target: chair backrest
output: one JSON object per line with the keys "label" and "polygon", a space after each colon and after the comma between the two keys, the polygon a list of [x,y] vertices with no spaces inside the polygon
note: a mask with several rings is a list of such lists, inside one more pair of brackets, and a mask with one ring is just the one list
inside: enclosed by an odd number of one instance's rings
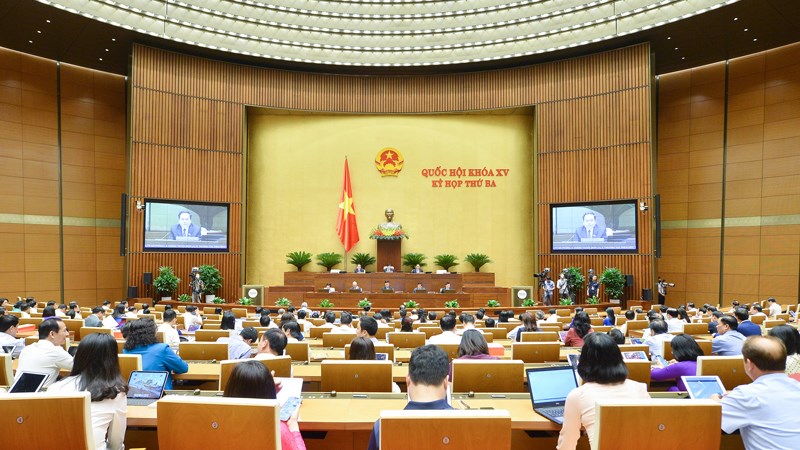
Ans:
{"label": "chair backrest", "polygon": [[[46,450],[55,448],[82,449],[95,449],[92,427],[90,400],[90,392],[78,392],[66,395],[33,393],[29,394],[17,394],[0,397],[0,433],[7,445],[11,445],[11,440],[18,440],[17,445],[12,447],[24,448],[28,450]],[[57,438],[49,430],[53,429],[54,424],[58,424]],[[58,445],[53,445],[56,438]]]}
{"label": "chair backrest", "polygon": [[2,353],[0,356],[0,385],[7,386],[12,386],[14,379],[14,374],[12,366],[12,354],[8,353]]}
{"label": "chair backrest", "polygon": [[590,317],[590,321],[592,326],[600,326],[603,324],[604,320],[604,318],[602,317]]}
{"label": "chair backrest", "polygon": [[[494,335],[490,333],[486,333],[483,328],[479,328],[478,330],[482,332],[485,339],[486,339],[487,343],[490,343],[494,341]],[[477,326],[476,329],[478,328]]]}
{"label": "chair backrest", "polygon": [[705,323],[685,323],[684,326],[684,333],[691,335],[696,335],[709,334],[708,329],[708,325]]}
{"label": "chair backrest", "polygon": [[592,329],[596,332],[608,333],[613,328],[615,327],[611,326],[606,326],[600,325],[598,326],[593,326]]}
{"label": "chair backrest", "polygon": [[77,332],[75,340],[80,340],[91,334],[97,333],[102,334],[106,334],[113,335],[113,330],[109,328],[99,327],[84,327],[86,326],[80,328],[78,334]]}
{"label": "chair backrest", "polygon": [[230,337],[230,330],[218,330],[200,329],[195,331],[195,342],[216,342],[220,338],[226,338]]}
{"label": "chair backrest", "polygon": [[392,392],[392,369],[393,365],[391,361],[355,361],[323,360],[321,364],[321,390],[325,392],[331,391],[348,392]]}
{"label": "chair backrest", "polygon": [[647,360],[624,360],[628,370],[628,379],[646,384],[649,389],[651,378],[651,362]]}
{"label": "chair backrest", "polygon": [[751,383],[752,381],[745,372],[743,358],[740,354],[736,356],[702,356],[697,358],[697,375],[715,375],[719,376],[726,390],[732,390],[737,386]]}
{"label": "chair backrest", "polygon": [[763,324],[767,318],[766,316],[756,315],[758,316],[750,316],[749,319],[752,323],[759,325]]}
{"label": "chair backrest", "polygon": [[43,321],[43,317],[30,317],[28,318],[19,318],[19,325],[33,324],[37,326],[37,329],[39,324]]}
{"label": "chair backrest", "polygon": [[204,322],[202,326],[202,330],[209,331],[217,331],[221,330],[221,323],[215,321],[211,321],[209,322]]}
{"label": "chair backrest", "polygon": [[375,335],[376,338],[380,340],[385,340],[388,332],[393,332],[395,328],[391,327],[379,327]]}
{"label": "chair backrest", "polygon": [[452,361],[453,369],[453,377],[452,392],[524,392],[524,362],[519,360],[479,360],[457,359]]}
{"label": "chair backrest", "polygon": [[711,356],[712,354],[712,341],[710,340],[700,339],[696,339],[695,341],[701,349],[703,351],[703,355],[706,356]]}
{"label": "chair backrest", "polygon": [[522,332],[520,340],[522,342],[558,342],[559,338],[559,334],[555,332],[549,331],[538,331],[536,332]]}
{"label": "chair backrest", "polygon": [[421,327],[415,330],[417,331],[425,334],[427,340],[428,339],[435,335],[441,334],[443,331],[440,327],[436,326],[432,326],[428,327]]}
{"label": "chair backrest", "polygon": [[[589,316],[598,314],[598,308],[594,307],[587,307],[583,309],[583,312],[586,312]],[[605,315],[605,311],[603,311],[604,316]]]}
{"label": "chair backrest", "polygon": [[781,319],[769,319],[764,321],[764,327],[767,329],[773,328],[773,327],[782,325],[786,324],[786,321]]}
{"label": "chair backrest", "polygon": [[118,354],[120,370],[120,372],[124,380],[129,380],[131,372],[135,370],[140,371],[142,370],[142,359],[140,354]]}
{"label": "chair backrest", "polygon": [[310,361],[309,343],[304,341],[300,342],[293,342],[287,343],[284,354],[290,356],[292,361]]}
{"label": "chair backrest", "polygon": [[84,321],[81,319],[63,319],[64,324],[70,332],[74,332],[73,340],[80,340],[80,330],[84,325]]}
{"label": "chair backrest", "polygon": [[243,320],[242,323],[242,327],[244,328],[248,327],[252,327],[256,328],[261,327],[260,321],[258,320]]}
{"label": "chair backrest", "polygon": [[345,345],[350,343],[357,335],[354,333],[337,333],[329,332],[323,334],[323,346],[325,347],[344,348]]}
{"label": "chair backrest", "polygon": [[627,321],[627,335],[630,335],[631,331],[644,329],[649,327],[649,321],[645,320],[633,320],[631,321]]}
{"label": "chair backrest", "polygon": [[291,367],[291,357],[287,356],[280,356],[269,359],[244,359],[220,361],[219,367],[220,371],[218,390],[224,391],[232,371],[236,364],[246,361],[256,360],[260,362],[270,371],[274,371],[274,377],[290,378],[292,374]]}
{"label": "chair backrest", "polygon": [[559,342],[514,342],[512,345],[512,359],[516,360],[520,360],[527,363],[559,362],[561,346]]}
{"label": "chair backrest", "polygon": [[621,352],[642,351],[644,351],[649,359],[650,355],[649,346],[645,344],[620,344],[618,346]]}
{"label": "chair backrest", "polygon": [[243,318],[247,316],[247,312],[248,312],[247,308],[232,308],[231,310],[237,319],[238,318]]}
{"label": "chair backrest", "polygon": [[416,348],[425,345],[426,336],[424,333],[416,332],[389,332],[387,334],[388,342],[398,348]]}
{"label": "chair backrest", "polygon": [[[610,450],[640,448],[644,446],[652,450],[693,449],[720,449],[721,434],[718,430],[721,422],[721,403],[711,400],[644,399],[636,400],[621,400],[607,399],[597,401],[595,411],[597,424],[592,448],[599,450]],[[683,432],[686,430],[705,430],[708,432]]]}
{"label": "chair backrest", "polygon": [[203,307],[202,311],[203,313],[203,315],[211,314],[215,314],[216,307]]}
{"label": "chair backrest", "polygon": [[494,339],[506,339],[508,332],[505,328],[482,328],[481,330],[485,333],[490,333],[493,335]]}
{"label": "chair backrest", "polygon": [[[260,449],[280,449],[279,406],[277,400],[213,397],[168,396],[157,402],[157,422],[158,446],[163,449],[182,448],[243,448],[252,447],[255,442]],[[187,417],[191,417],[193,425],[187,430]]]}
{"label": "chair backrest", "polygon": [[179,342],[179,354],[182,359],[186,361],[199,360],[215,360],[220,361],[228,359],[228,343],[223,342],[219,343],[215,342]]}
{"label": "chair backrest", "polygon": [[500,410],[385,410],[380,413],[380,449],[385,450],[405,450],[409,448],[428,449],[453,448],[477,449],[481,448],[492,449],[504,449],[511,448],[511,419],[508,411]]}
{"label": "chair backrest", "polygon": [[440,348],[447,353],[450,361],[458,358],[459,344],[436,344],[436,346]]}
{"label": "chair backrest", "polygon": [[157,304],[159,305],[154,305],[154,309],[157,311],[165,312],[164,311],[166,310],[166,305],[162,304]]}
{"label": "chair backrest", "polygon": [[569,317],[571,313],[571,310],[569,309],[557,309],[556,311],[556,315],[560,317]]}
{"label": "chair backrest", "polygon": [[[395,348],[392,344],[384,343],[380,343],[378,344],[374,344],[375,352],[378,353],[388,353],[388,358],[391,362],[395,360]],[[344,352],[345,358],[343,359],[350,360],[350,350],[351,344],[346,344],[344,348]]]}
{"label": "chair backrest", "polygon": [[322,338],[323,334],[325,333],[329,333],[331,332],[331,328],[326,327],[322,328],[315,327],[310,329],[310,332],[309,337],[312,338]]}
{"label": "chair backrest", "polygon": [[506,335],[513,330],[522,324],[519,322],[499,322],[495,324],[497,328],[505,329],[506,331]]}

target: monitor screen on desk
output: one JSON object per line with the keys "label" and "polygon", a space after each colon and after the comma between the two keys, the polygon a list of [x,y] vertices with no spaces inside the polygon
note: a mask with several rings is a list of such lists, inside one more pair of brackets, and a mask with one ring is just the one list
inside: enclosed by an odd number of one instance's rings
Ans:
{"label": "monitor screen on desk", "polygon": [[553,253],[635,253],[638,249],[637,233],[638,211],[636,200],[623,200],[621,201],[586,203],[560,204],[551,206],[551,240]]}
{"label": "monitor screen on desk", "polygon": [[144,207],[144,251],[191,252],[228,252],[229,208],[228,204],[174,201],[170,200],[156,200],[146,199]]}

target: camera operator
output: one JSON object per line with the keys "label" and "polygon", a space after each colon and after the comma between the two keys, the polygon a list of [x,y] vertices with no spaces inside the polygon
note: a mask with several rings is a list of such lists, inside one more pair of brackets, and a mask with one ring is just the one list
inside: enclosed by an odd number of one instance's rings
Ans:
{"label": "camera operator", "polygon": [[543,289],[543,305],[548,306],[552,305],[553,293],[555,287],[555,283],[551,279],[549,275],[550,273],[550,268],[546,268],[540,273],[534,274],[534,277],[538,279],[540,289]]}
{"label": "camera operator", "polygon": [[559,274],[559,278],[557,283],[557,287],[559,291],[560,298],[562,299],[569,298],[570,296],[569,282],[567,278],[567,272],[565,271]]}
{"label": "camera operator", "polygon": [[659,276],[657,285],[658,297],[658,302],[660,305],[664,305],[668,287],[674,287],[675,285],[674,283],[670,283],[660,277]]}

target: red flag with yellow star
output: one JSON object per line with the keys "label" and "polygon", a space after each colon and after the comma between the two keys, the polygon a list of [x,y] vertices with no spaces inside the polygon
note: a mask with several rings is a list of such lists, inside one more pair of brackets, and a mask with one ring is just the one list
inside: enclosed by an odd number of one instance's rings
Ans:
{"label": "red flag with yellow star", "polygon": [[345,159],[344,170],[344,177],[341,197],[337,219],[337,234],[345,249],[346,254],[359,240],[359,238],[354,207],[352,189],[347,158]]}

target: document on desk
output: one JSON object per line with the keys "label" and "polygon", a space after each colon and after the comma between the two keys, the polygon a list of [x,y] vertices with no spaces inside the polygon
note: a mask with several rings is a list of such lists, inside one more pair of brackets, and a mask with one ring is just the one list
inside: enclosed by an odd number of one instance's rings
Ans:
{"label": "document on desk", "polygon": [[303,385],[303,378],[285,378],[275,377],[276,384],[279,380],[282,388],[276,393],[276,398],[281,406],[291,397],[303,398],[301,393]]}

